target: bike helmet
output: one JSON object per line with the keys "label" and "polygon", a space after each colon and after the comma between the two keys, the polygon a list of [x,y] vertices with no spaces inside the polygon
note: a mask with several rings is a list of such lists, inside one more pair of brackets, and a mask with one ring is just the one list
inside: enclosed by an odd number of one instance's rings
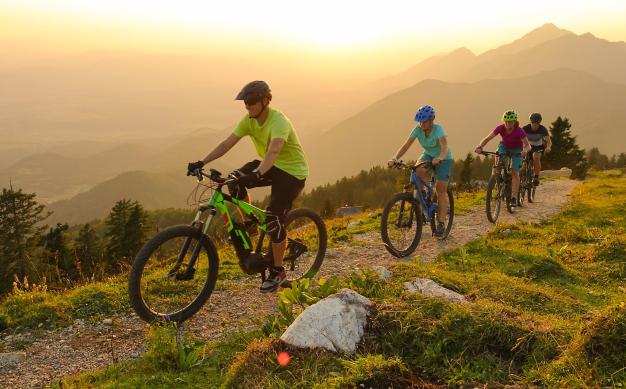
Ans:
{"label": "bike helmet", "polygon": [[271,96],[271,91],[269,85],[264,81],[258,81],[253,81],[245,85],[235,98],[235,100],[254,101],[258,101],[265,97]]}
{"label": "bike helmet", "polygon": [[415,117],[415,121],[418,122],[424,122],[431,119],[435,118],[435,112],[434,108],[428,105],[423,105],[425,106],[420,107],[416,113]]}
{"label": "bike helmet", "polygon": [[529,118],[532,123],[541,123],[542,119],[542,117],[540,113],[532,113]]}
{"label": "bike helmet", "polygon": [[503,115],[502,120],[505,121],[516,121],[518,120],[518,116],[516,112],[512,110],[507,110]]}

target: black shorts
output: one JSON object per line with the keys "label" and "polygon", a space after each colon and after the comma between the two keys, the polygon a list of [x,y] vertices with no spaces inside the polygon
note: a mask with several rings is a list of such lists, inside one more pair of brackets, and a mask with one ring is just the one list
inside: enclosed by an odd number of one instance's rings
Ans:
{"label": "black shorts", "polygon": [[[282,170],[273,165],[263,176],[260,183],[253,187],[258,187],[271,186],[270,200],[267,209],[271,213],[277,216],[282,220],[288,211],[292,209],[293,203],[304,187],[305,183],[304,179],[301,180]],[[261,162],[257,159],[246,164],[237,170],[243,174],[248,174],[258,168]]]}
{"label": "black shorts", "polygon": [[543,153],[545,149],[545,146],[543,145],[538,146],[532,145],[531,144],[531,149],[529,154],[532,156],[533,153],[537,153],[541,156]]}

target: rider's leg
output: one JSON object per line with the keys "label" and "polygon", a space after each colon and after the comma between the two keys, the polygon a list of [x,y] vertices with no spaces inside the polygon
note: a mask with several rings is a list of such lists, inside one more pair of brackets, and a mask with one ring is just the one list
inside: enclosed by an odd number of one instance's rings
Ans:
{"label": "rider's leg", "polygon": [[303,189],[305,181],[300,180],[277,168],[273,167],[265,174],[271,179],[272,183],[269,205],[267,209],[269,218],[275,219],[268,221],[268,232],[272,243],[273,261],[275,267],[282,267],[283,263],[284,255],[287,244],[287,235],[284,227],[284,223],[287,212],[292,208],[293,202]]}
{"label": "rider's leg", "polygon": [[519,169],[512,169],[512,197],[517,197],[517,194],[519,190],[520,178],[519,173]]}
{"label": "rider's leg", "polygon": [[449,205],[448,202],[447,189],[449,180],[451,175],[452,165],[452,159],[447,159],[441,161],[435,169],[436,175],[436,184],[435,186],[437,194],[438,205],[437,218],[439,222],[445,223]]}
{"label": "rider's leg", "polygon": [[448,207],[448,201],[447,190],[448,182],[444,181],[436,181],[437,202],[438,200],[437,221],[445,223]]}
{"label": "rider's leg", "polygon": [[541,164],[540,153],[536,152],[534,152],[533,155],[533,169],[535,177],[540,175],[541,168]]}
{"label": "rider's leg", "polygon": [[520,178],[519,173],[522,166],[523,160],[522,156],[519,154],[522,152],[522,148],[516,148],[512,149],[507,149],[507,153],[511,156],[511,176],[512,174],[511,191],[512,189],[511,197],[517,200],[517,195],[519,191]]}
{"label": "rider's leg", "polygon": [[272,250],[274,257],[274,266],[277,267],[282,267],[283,265],[284,256],[287,245],[287,240],[286,238],[281,242],[277,242],[279,243],[272,242]]}
{"label": "rider's leg", "polygon": [[427,170],[422,168],[419,168],[415,170],[417,176],[420,177],[421,180],[419,184],[420,190],[424,190],[425,186],[424,187],[424,182],[426,182],[427,178],[428,171]]}

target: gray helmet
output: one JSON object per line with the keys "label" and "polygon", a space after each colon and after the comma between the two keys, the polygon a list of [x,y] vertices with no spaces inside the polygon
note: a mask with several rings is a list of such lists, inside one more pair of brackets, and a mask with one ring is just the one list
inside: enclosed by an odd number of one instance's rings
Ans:
{"label": "gray helmet", "polygon": [[532,113],[530,116],[530,121],[534,123],[541,123],[542,119],[542,117],[540,113]]}
{"label": "gray helmet", "polygon": [[235,98],[235,100],[259,100],[263,98],[271,95],[271,91],[268,84],[264,81],[253,81],[245,85]]}

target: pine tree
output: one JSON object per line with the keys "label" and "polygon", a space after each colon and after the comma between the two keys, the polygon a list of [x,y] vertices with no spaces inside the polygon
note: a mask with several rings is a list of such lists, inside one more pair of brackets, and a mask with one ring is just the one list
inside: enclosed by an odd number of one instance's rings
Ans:
{"label": "pine tree", "polygon": [[37,280],[37,268],[34,260],[36,248],[46,227],[37,225],[51,214],[43,213],[44,207],[35,200],[35,193],[25,193],[19,188],[16,192],[11,186],[9,189],[3,188],[0,198],[0,294],[10,290],[14,275],[20,278],[27,277],[32,280]]}
{"label": "pine tree", "polygon": [[137,202],[132,202],[126,198],[117,202],[111,211],[105,223],[107,227],[106,236],[107,241],[106,254],[106,271],[109,273],[116,272],[130,264],[133,258],[145,240],[146,234],[148,228],[147,221],[147,215],[142,206]]}
{"label": "pine tree", "polygon": [[126,230],[127,252],[125,257],[127,260],[127,264],[130,265],[133,258],[142,247],[146,240],[147,232],[149,228],[148,221],[148,216],[146,212],[139,202],[135,201],[130,209],[129,216],[126,226]]}
{"label": "pine tree", "polygon": [[44,258],[48,266],[49,271],[47,275],[48,279],[52,280],[56,278],[57,282],[61,284],[64,277],[73,280],[77,280],[79,275],[78,269],[70,255],[70,251],[66,244],[65,233],[69,228],[68,224],[57,223],[55,227],[50,228],[47,234],[43,236],[41,244],[44,249]]}
{"label": "pine tree", "polygon": [[99,278],[103,276],[104,270],[101,264],[102,253],[101,242],[94,229],[88,222],[80,229],[78,237],[74,243],[74,250],[77,261],[80,265],[81,274],[89,278],[95,277]]}
{"label": "pine tree", "polygon": [[321,217],[326,218],[332,217],[334,214],[333,208],[331,203],[329,199],[327,197],[324,202],[324,204],[320,212]]}
{"label": "pine tree", "polygon": [[586,156],[587,162],[589,166],[594,168],[598,170],[604,170],[610,167],[610,162],[609,157],[601,153],[597,147],[594,147],[587,151]]}
{"label": "pine tree", "polygon": [[471,189],[472,173],[472,165],[474,161],[474,158],[471,153],[467,153],[466,157],[463,161],[460,176],[460,180],[459,182],[461,189]]}
{"label": "pine tree", "polygon": [[552,169],[559,169],[564,166],[572,169],[572,178],[583,179],[586,175],[588,166],[584,150],[580,149],[576,142],[576,137],[571,135],[571,125],[568,119],[559,117],[551,124],[550,128],[552,143],[552,147],[551,152],[546,155],[544,164],[545,168]]}

